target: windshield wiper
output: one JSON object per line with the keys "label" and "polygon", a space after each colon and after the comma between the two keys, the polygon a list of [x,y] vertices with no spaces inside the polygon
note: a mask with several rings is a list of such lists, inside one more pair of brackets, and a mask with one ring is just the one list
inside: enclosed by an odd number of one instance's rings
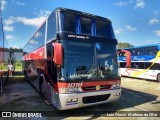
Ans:
{"label": "windshield wiper", "polygon": [[85,75],[87,76],[81,76],[83,82],[84,81],[89,77],[86,75],[87,74],[91,71],[92,71],[95,65],[94,63],[92,64],[91,64],[85,74]]}
{"label": "windshield wiper", "polygon": [[95,64],[93,64],[95,63],[91,64],[85,74],[87,74],[94,68]]}

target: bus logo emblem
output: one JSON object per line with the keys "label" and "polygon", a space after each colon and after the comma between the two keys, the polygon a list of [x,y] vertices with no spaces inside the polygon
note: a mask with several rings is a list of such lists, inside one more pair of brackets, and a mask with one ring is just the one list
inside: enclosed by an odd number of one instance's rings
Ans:
{"label": "bus logo emblem", "polygon": [[96,90],[100,90],[100,86],[98,86],[100,85],[96,86]]}

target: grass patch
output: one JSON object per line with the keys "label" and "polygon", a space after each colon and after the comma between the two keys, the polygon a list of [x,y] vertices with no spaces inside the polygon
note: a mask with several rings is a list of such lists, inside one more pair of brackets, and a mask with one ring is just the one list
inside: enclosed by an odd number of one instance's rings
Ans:
{"label": "grass patch", "polygon": [[5,65],[0,65],[0,70],[5,71],[7,70],[7,66]]}

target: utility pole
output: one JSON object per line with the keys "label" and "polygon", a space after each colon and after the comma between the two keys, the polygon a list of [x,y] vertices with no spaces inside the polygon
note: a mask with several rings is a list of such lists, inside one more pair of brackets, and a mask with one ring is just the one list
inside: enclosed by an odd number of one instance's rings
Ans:
{"label": "utility pole", "polygon": [[[4,65],[4,36],[3,27],[1,13],[1,7],[2,9],[1,4],[1,0],[0,1],[0,21],[1,31],[0,31],[2,35],[2,38],[1,36],[2,39],[0,39],[1,42],[2,40],[1,44],[2,42],[2,46],[0,46],[0,52],[2,52],[2,57],[1,56],[0,58],[2,58],[2,64]],[[0,95],[2,93],[3,81],[3,71],[1,67],[0,69]],[[1,60],[0,61],[1,62]],[[1,64],[1,63],[0,63],[0,64]]]}

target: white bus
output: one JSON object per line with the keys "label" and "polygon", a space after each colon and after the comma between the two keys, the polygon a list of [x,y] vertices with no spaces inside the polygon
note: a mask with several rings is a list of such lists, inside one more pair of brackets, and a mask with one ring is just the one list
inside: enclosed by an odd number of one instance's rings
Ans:
{"label": "white bus", "polygon": [[126,68],[125,66],[126,58],[124,53],[119,53],[119,58],[120,66],[121,76],[125,76],[139,78],[146,79],[155,80],[159,82],[160,82],[160,49],[160,44],[150,44],[152,45],[147,45],[135,47],[125,48],[123,49],[126,50],[130,51],[131,55],[131,66],[130,68]]}

